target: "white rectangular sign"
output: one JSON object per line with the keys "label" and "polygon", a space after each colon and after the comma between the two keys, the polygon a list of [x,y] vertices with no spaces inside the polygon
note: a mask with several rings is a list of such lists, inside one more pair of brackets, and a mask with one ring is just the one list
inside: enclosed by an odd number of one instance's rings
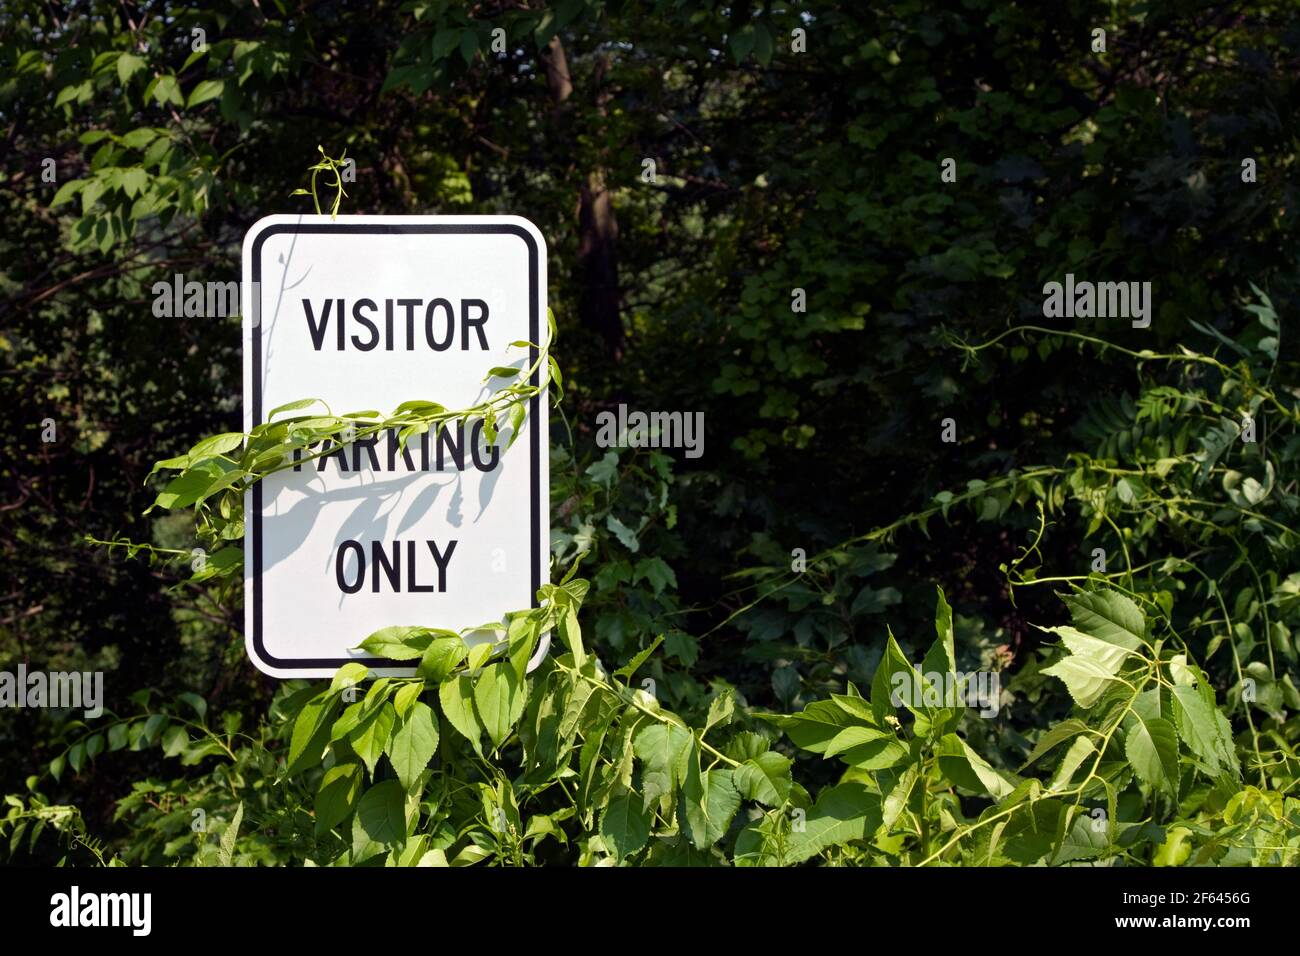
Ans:
{"label": "white rectangular sign", "polygon": [[[360,661],[382,676],[410,675],[416,662],[373,659],[354,648],[369,634],[389,625],[422,625],[456,630],[501,621],[507,611],[533,607],[549,563],[549,492],[547,407],[545,394],[530,399],[517,439],[507,452],[508,424],[490,447],[478,422],[412,438],[403,452],[395,430],[355,442],[321,457],[275,473],[255,484],[245,497],[245,629],[247,653],[261,670],[276,677],[327,677],[347,662]],[[483,381],[492,366],[530,368],[539,350],[509,343],[541,343],[546,334],[546,247],[540,231],[525,219],[506,216],[277,216],[261,219],[246,235],[243,252],[244,326],[244,429],[263,423],[273,408],[302,399],[317,398],[328,404],[290,413],[320,415],[375,410],[386,416],[404,401],[428,399],[453,410],[481,403],[503,380]]]}

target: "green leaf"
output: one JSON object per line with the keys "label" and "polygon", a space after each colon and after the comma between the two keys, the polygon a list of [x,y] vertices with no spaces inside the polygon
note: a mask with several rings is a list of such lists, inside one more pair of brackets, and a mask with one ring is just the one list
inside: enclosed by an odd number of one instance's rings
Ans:
{"label": "green leaf", "polygon": [[[158,740],[159,735],[166,726],[168,722],[167,716],[163,714],[151,714],[144,723],[143,739],[147,745],[151,745]],[[78,765],[74,763],[74,769],[78,769]]]}
{"label": "green leaf", "polygon": [[177,78],[173,75],[166,74],[158,77],[153,90],[153,97],[160,106],[169,103],[180,106],[184,103]]}
{"label": "green leaf", "polygon": [[177,725],[171,725],[164,733],[162,737],[162,748],[165,756],[174,757],[182,753],[189,742],[189,737],[183,726]]}
{"label": "green leaf", "polygon": [[797,822],[786,838],[785,863],[797,863],[811,858],[829,847],[870,838],[882,821],[881,798],[858,783],[844,783],[822,791],[806,818]]}
{"label": "green leaf", "polygon": [[476,752],[482,754],[480,739],[482,732],[482,727],[474,711],[474,683],[468,675],[462,674],[444,681],[439,688],[439,698],[445,717],[459,733],[471,742]]}
{"label": "green leaf", "polygon": [[54,208],[70,200],[85,187],[89,180],[83,179],[74,179],[63,184],[57,191],[50,204],[50,208]]}
{"label": "green leaf", "polygon": [[1018,863],[1033,864],[1052,851],[1062,838],[1067,809],[1059,799],[1042,799],[1035,802],[1028,802],[1009,817],[1003,833],[1008,858]]}
{"label": "green leaf", "polygon": [[1139,656],[1134,652],[1114,643],[1085,634],[1070,626],[1061,626],[1047,629],[1061,637],[1062,643],[1073,655],[1093,661],[1112,674],[1118,673],[1127,658]]}
{"label": "green leaf", "polygon": [[935,618],[936,640],[923,659],[921,670],[923,674],[938,673],[946,675],[956,673],[955,647],[952,611],[940,587],[937,592]]}
{"label": "green leaf", "polygon": [[607,847],[620,861],[639,851],[647,844],[650,835],[652,818],[635,794],[629,792],[612,799],[606,807],[601,817],[599,831]]}
{"label": "green leaf", "polygon": [[743,799],[755,801],[770,807],[779,807],[786,801],[793,785],[791,769],[792,763],[788,758],[771,750],[745,761],[733,770],[732,781]]}
{"label": "green leaf", "polygon": [[641,729],[634,738],[633,749],[635,756],[643,761],[642,778],[644,804],[647,808],[659,797],[672,794],[685,775],[687,762],[690,755],[693,738],[686,729],[675,724],[655,723]]}
{"label": "green leaf", "polygon": [[279,406],[271,410],[267,416],[267,422],[271,421],[278,414],[283,412],[294,411],[309,407],[318,403],[324,404],[323,400],[312,398],[306,398],[287,403]]}
{"label": "green leaf", "polygon": [[456,28],[438,30],[435,34],[432,44],[432,58],[435,62],[445,57],[449,53],[459,47],[461,40],[461,30]]}
{"label": "green leaf", "polygon": [[1241,774],[1240,767],[1236,754],[1231,724],[1223,713],[1216,707],[1211,707],[1218,732],[1218,751],[1223,762],[1234,775],[1239,778]]}
{"label": "green leaf", "polygon": [[1054,725],[1040,736],[1029,756],[1021,767],[1022,770],[1032,764],[1061,743],[1081,734],[1090,732],[1089,725],[1076,718],[1071,718]]}
{"label": "green leaf", "polygon": [[105,192],[108,187],[106,179],[101,176],[97,175],[87,180],[85,185],[81,192],[82,214],[88,216],[99,199]]}
{"label": "green leaf", "polygon": [[405,794],[400,783],[392,779],[375,784],[362,796],[357,807],[356,820],[354,824],[354,844],[356,828],[360,830],[369,840],[387,847],[400,842],[405,838]]}
{"label": "green leaf", "polygon": [[1061,596],[1070,609],[1075,627],[1097,639],[1131,650],[1136,650],[1142,646],[1145,629],[1145,615],[1132,600],[1117,591],[1106,589]]}
{"label": "green leaf", "polygon": [[325,772],[315,798],[315,833],[319,837],[327,833],[350,815],[355,807],[364,781],[364,775],[360,763],[349,762],[334,766]]}
{"label": "green leaf", "polygon": [[146,167],[161,167],[174,148],[170,135],[161,135],[150,145],[143,158],[143,162]]}
{"label": "green leaf", "polygon": [[520,680],[513,668],[499,662],[487,666],[476,680],[474,688],[474,701],[475,709],[494,746],[499,747],[506,739],[522,714],[526,700],[526,683]]}
{"label": "green leaf", "polygon": [[645,648],[639,652],[625,665],[614,672],[612,676],[630,683],[632,677],[640,667],[653,653],[665,639],[664,635],[660,634]]}
{"label": "green leaf", "polygon": [[155,506],[170,510],[187,508],[203,497],[224,474],[211,465],[187,471],[171,480],[156,497]]}
{"label": "green leaf", "polygon": [[850,616],[854,617],[867,614],[881,614],[889,607],[900,603],[902,599],[901,593],[895,587],[888,587],[877,589],[865,585],[858,593],[851,606],[849,612]]}
{"label": "green leaf", "polygon": [[468,647],[459,635],[435,638],[424,651],[417,673],[424,680],[434,683],[442,683],[468,654]]}
{"label": "green leaf", "polygon": [[226,867],[231,867],[238,834],[243,818],[243,804],[241,800],[230,823],[223,832],[220,841],[220,850],[218,855],[219,865]]}
{"label": "green leaf", "polygon": [[842,710],[851,717],[856,718],[869,725],[875,725],[876,721],[875,715],[868,701],[864,700],[854,685],[851,681],[848,685],[849,694],[831,694],[831,700]]}
{"label": "green leaf", "polygon": [[[876,720],[880,722],[898,706],[906,705],[914,713],[918,712],[917,701],[904,699],[895,704],[893,698],[895,690],[899,683],[920,693],[924,686],[923,680],[905,656],[891,632],[888,636],[885,650],[874,674],[872,682],[871,703]],[[903,694],[905,698],[917,694]]]}
{"label": "green leaf", "polygon": [[406,791],[413,790],[419,776],[429,764],[435,754],[439,739],[436,716],[428,705],[417,701],[406,719],[394,733],[388,751],[393,767]]}
{"label": "green leaf", "polygon": [[195,85],[190,93],[186,104],[186,108],[192,108],[206,102],[220,97],[223,91],[225,81],[221,79],[204,79]]}
{"label": "green leaf", "polygon": [[459,46],[460,52],[467,65],[472,65],[479,44],[479,38],[473,30],[467,29],[462,31]]}
{"label": "green leaf", "polygon": [[606,526],[629,551],[638,552],[640,546],[637,534],[612,514],[609,514],[606,519]]}
{"label": "green leaf", "polygon": [[962,788],[977,793],[986,793],[998,800],[1012,793],[1021,782],[1015,775],[994,768],[955,733],[948,733],[940,739],[935,748],[940,767],[946,777]]}
{"label": "green leaf", "polygon": [[864,744],[868,744],[882,740],[887,740],[891,741],[896,739],[892,733],[871,727],[851,726],[845,728],[837,733],[826,746],[823,752],[824,758],[829,758]]}
{"label": "green leaf", "polygon": [[326,692],[305,704],[295,721],[291,739],[288,761],[288,775],[293,776],[319,763],[329,739],[330,725],[341,700],[336,694]]}
{"label": "green leaf", "polygon": [[154,129],[149,127],[139,127],[128,132],[121,137],[122,146],[135,150],[142,150],[155,140],[158,136],[158,132]]}
{"label": "green leaf", "polygon": [[1097,753],[1091,738],[1079,736],[1075,738],[1061,760],[1048,785],[1048,790],[1060,790],[1066,788],[1072,781],[1074,774],[1087,758]]}
{"label": "green leaf", "polygon": [[731,719],[734,713],[735,700],[732,692],[728,689],[715,696],[710,702],[704,733],[706,733],[715,726],[725,726]]}
{"label": "green leaf", "polygon": [[675,573],[669,565],[658,556],[638,560],[632,581],[633,585],[643,579],[651,584],[655,597],[659,596],[668,587],[677,588],[677,579]]}
{"label": "green leaf", "polygon": [[835,738],[844,728],[861,724],[860,720],[850,716],[845,710],[832,701],[814,701],[806,706],[802,712],[790,715],[759,715],[779,726],[797,747],[815,753],[823,753]]}
{"label": "green leaf", "polygon": [[1215,707],[1205,701],[1198,689],[1187,685],[1174,685],[1171,689],[1174,716],[1179,736],[1208,769],[1211,774],[1217,774],[1225,765],[1235,771],[1237,762],[1232,749],[1230,727],[1225,739],[1220,723],[1221,715]]}
{"label": "green leaf", "polygon": [[1113,678],[1113,674],[1109,673],[1094,663],[1082,658],[1069,656],[1056,664],[1042,670],[1044,674],[1057,677],[1065,683],[1068,691],[1077,704],[1085,709],[1092,706],[1104,692],[1109,681]]}
{"label": "green leaf", "polygon": [[919,764],[913,764],[904,770],[882,803],[882,822],[887,827],[892,827],[903,813],[919,776]]}
{"label": "green leaf", "polygon": [[351,662],[342,666],[336,673],[331,683],[330,690],[336,691],[357,685],[368,676],[369,670],[365,665],[355,662]]}
{"label": "green leaf", "polygon": [[373,778],[375,767],[389,740],[396,720],[395,708],[386,700],[380,705],[373,708],[369,715],[347,734],[347,741],[365,764],[368,771]]}
{"label": "green leaf", "polygon": [[856,745],[839,755],[840,759],[859,770],[872,771],[881,770],[894,766],[908,758],[909,754],[908,748],[893,735]]}
{"label": "green leaf", "polygon": [[421,658],[432,639],[427,628],[415,626],[389,626],[373,633],[360,643],[359,648],[376,657],[397,660],[409,660]]}
{"label": "green leaf", "polygon": [[184,692],[178,695],[177,700],[186,704],[195,711],[200,721],[203,721],[206,715],[208,705],[204,698],[193,692]]}
{"label": "green leaf", "polygon": [[1154,790],[1162,790],[1176,798],[1178,790],[1179,771],[1178,758],[1178,738],[1173,724],[1162,718],[1145,719],[1134,710],[1134,721],[1125,739],[1125,752],[1129,763],[1139,778]]}
{"label": "green leaf", "polygon": [[128,52],[123,52],[116,61],[116,68],[119,79],[122,84],[126,84],[135,73],[145,66],[145,60]]}
{"label": "green leaf", "polygon": [[560,630],[561,636],[573,656],[575,665],[581,668],[586,660],[578,617],[574,606],[569,604],[560,622]]}
{"label": "green leaf", "polygon": [[394,708],[400,723],[405,720],[425,687],[422,681],[417,681],[403,686],[398,690],[394,698]]}
{"label": "green leaf", "polygon": [[1083,634],[1071,626],[1044,629],[1059,635],[1070,654],[1054,665],[1043,669],[1042,673],[1060,678],[1078,705],[1086,709],[1092,706],[1106,690],[1131,652],[1119,645]]}
{"label": "green leaf", "polygon": [[108,744],[110,751],[115,751],[120,750],[126,747],[128,742],[128,728],[126,724],[119,723],[112,726],[108,732]]}
{"label": "green leaf", "polygon": [[506,450],[510,449],[520,434],[526,414],[526,406],[522,403],[511,405],[509,413],[509,422],[510,436],[506,445]]}
{"label": "green leaf", "polygon": [[86,80],[80,83],[64,87],[58,94],[54,103],[55,107],[61,106],[67,103],[80,98],[85,94],[89,94],[92,89],[92,85],[90,80]]}
{"label": "green leaf", "polygon": [[719,840],[725,835],[740,805],[740,796],[733,782],[731,770],[700,771],[698,745],[692,749],[681,791],[679,817],[683,832],[697,849],[703,850]]}
{"label": "green leaf", "polygon": [[1105,852],[1109,844],[1107,826],[1094,826],[1094,821],[1087,813],[1076,813],[1050,861],[1052,865],[1059,865],[1076,860],[1097,858]]}
{"label": "green leaf", "polygon": [[595,482],[609,487],[618,477],[618,464],[619,458],[617,452],[611,450],[606,452],[602,459],[592,464],[586,469],[585,474]]}
{"label": "green leaf", "polygon": [[1192,847],[1190,840],[1192,833],[1188,828],[1181,826],[1175,826],[1167,829],[1165,841],[1157,849],[1152,858],[1152,866],[1179,866],[1186,862],[1191,855]]}
{"label": "green leaf", "polygon": [[243,433],[227,432],[208,437],[195,444],[186,455],[191,465],[197,464],[205,459],[222,455],[240,446],[246,437]]}
{"label": "green leaf", "polygon": [[97,54],[91,62],[90,73],[93,76],[98,76],[105,72],[110,65],[114,63],[120,54],[120,51],[114,50],[107,50]]}
{"label": "green leaf", "polygon": [[489,639],[476,644],[468,648],[466,665],[466,669],[470,672],[476,673],[481,670],[492,656],[495,650],[495,643]]}
{"label": "green leaf", "polygon": [[731,35],[729,41],[731,51],[736,63],[742,63],[749,55],[755,44],[755,34],[753,24],[746,24]]}

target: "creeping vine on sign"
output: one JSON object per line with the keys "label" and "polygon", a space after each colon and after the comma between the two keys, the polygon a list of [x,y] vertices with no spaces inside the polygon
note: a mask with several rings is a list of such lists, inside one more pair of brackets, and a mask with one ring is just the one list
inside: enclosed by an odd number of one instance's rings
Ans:
{"label": "creeping vine on sign", "polygon": [[319,144],[317,148],[321,155],[321,160],[308,169],[311,173],[310,189],[298,187],[289,195],[312,195],[316,214],[321,214],[320,200],[317,191],[317,179],[321,172],[330,171],[334,176],[334,182],[326,184],[336,189],[331,209],[331,217],[336,217],[342,200],[347,194],[343,187],[342,172],[347,163],[346,150],[336,159],[327,154]]}

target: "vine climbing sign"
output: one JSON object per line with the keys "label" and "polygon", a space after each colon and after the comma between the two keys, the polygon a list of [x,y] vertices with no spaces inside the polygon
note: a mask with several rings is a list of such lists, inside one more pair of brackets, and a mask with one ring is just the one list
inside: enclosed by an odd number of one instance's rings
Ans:
{"label": "vine climbing sign", "polygon": [[[546,330],[546,243],[534,225],[513,216],[277,216],[256,222],[243,242],[245,431],[284,429],[297,446],[245,492],[245,647],[258,668],[277,677],[329,676],[349,661],[361,661],[381,676],[411,675],[415,662],[375,657],[357,647],[358,637],[375,631],[376,622],[398,626],[433,620],[453,629],[499,626],[508,612],[534,605],[548,565],[549,491],[545,374],[539,356]],[[492,400],[497,383],[514,378],[521,382],[505,405]],[[412,395],[435,396],[442,402],[410,401]]]}

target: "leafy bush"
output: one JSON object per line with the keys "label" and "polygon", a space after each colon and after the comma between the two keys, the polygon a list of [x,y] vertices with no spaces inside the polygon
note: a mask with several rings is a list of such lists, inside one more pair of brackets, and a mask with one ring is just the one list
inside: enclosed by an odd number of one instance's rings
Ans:
{"label": "leafy bush", "polygon": [[[935,615],[936,638],[918,668],[891,635],[866,698],[855,685],[788,716],[752,709],[730,691],[713,696],[704,722],[692,727],[633,682],[657,644],[610,674],[584,644],[577,616],[589,583],[576,577],[544,588],[544,606],[512,617],[501,641],[468,647],[458,634],[421,628],[387,628],[360,645],[385,657],[420,661],[416,679],[375,679],[363,692],[364,666],[350,663],[324,688],[289,681],[256,736],[208,726],[197,698],[109,724],[73,745],[66,759],[74,770],[96,753],[156,745],[184,766],[207,765],[200,775],[139,782],[117,807],[136,837],[121,852],[122,862],[430,866],[497,864],[790,865],[817,858],[838,864],[1059,864],[1085,860],[1153,864],[1290,864],[1300,848],[1300,802],[1280,791],[1243,783],[1242,756],[1258,755],[1246,733],[1236,738],[1204,671],[1120,592],[1103,588],[1064,596],[1075,623],[1050,629],[1061,641],[1044,673],[1062,681],[1075,703],[1075,715],[1043,730],[1015,772],[993,766],[960,732],[973,717],[963,709],[951,609],[940,592]],[[37,792],[23,800],[11,796],[5,827],[13,843],[47,825],[84,839],[76,809],[50,806]],[[837,781],[813,793],[794,777],[809,753],[837,766]],[[566,645],[531,674],[524,670],[543,634],[554,629]]]}
{"label": "leafy bush", "polygon": [[[923,864],[1293,864],[1300,849],[1300,801],[1286,793],[1295,778],[1296,689],[1287,666],[1296,660],[1297,574],[1280,574],[1296,548],[1296,493],[1276,478],[1294,469],[1298,416],[1270,386],[1278,319],[1261,293],[1253,349],[1226,342],[1234,364],[1184,348],[1176,355],[1133,354],[1141,385],[1136,401],[1100,404],[1078,427],[1097,447],[1058,466],[1029,467],[937,495],[932,506],[786,570],[758,567],[748,574],[755,597],[735,612],[754,661],[779,661],[769,648],[788,640],[808,682],[785,660],[771,674],[777,700],[806,702],[794,713],[768,711],[725,682],[704,691],[691,676],[696,638],[633,641],[676,613],[674,571],[660,556],[637,556],[658,520],[672,531],[671,466],[663,454],[623,463],[614,451],[583,469],[559,453],[557,555],[572,561],[561,582],[542,586],[539,608],[509,616],[494,641],[468,646],[462,635],[429,627],[385,627],[358,645],[376,656],[419,662],[416,678],[371,680],[362,664],[347,664],[326,687],[288,681],[250,734],[236,712],[209,726],[206,701],[192,693],[142,713],[93,727],[69,723],[70,747],[49,766],[54,778],[107,752],[156,746],[191,772],[175,779],[138,781],[116,808],[135,836],[112,859],[130,863],[305,863],[317,865],[624,864],[662,865]],[[858,619],[873,620],[903,599],[899,590],[870,583],[894,562],[880,542],[966,510],[988,522],[1017,510],[1038,515],[1022,552],[1002,568],[1013,591],[1062,584],[1072,623],[1041,628],[1056,637],[978,711],[968,708],[976,672],[993,664],[986,645],[958,640],[955,614],[940,590],[931,642],[918,666],[890,632],[862,694],[865,652],[838,653]],[[157,497],[160,507],[193,509],[209,539],[237,540],[243,488],[283,460],[356,422],[297,417],[247,435],[220,435],[159,466],[181,469]],[[10,846],[49,827],[101,855],[75,807],[49,804],[32,777],[29,795],[8,797]],[[1094,551],[1090,573],[1047,574],[1041,565],[1050,521],[1076,520],[1123,560],[1113,572]],[[484,405],[461,412],[410,402],[397,416],[506,417],[532,392],[510,383]],[[1055,720],[1005,722],[1005,716],[1028,702],[1040,713],[1064,691],[1070,707]],[[563,644],[529,674],[525,665],[548,634]],[[1268,442],[1238,440],[1265,414],[1273,421]],[[235,575],[239,561],[196,571],[196,580]],[[583,634],[579,613],[586,604],[599,632],[594,646]],[[597,595],[577,567],[598,557]],[[754,553],[771,556],[776,546],[760,539]],[[975,361],[988,346],[963,346]],[[601,654],[627,661],[610,670]]]}

